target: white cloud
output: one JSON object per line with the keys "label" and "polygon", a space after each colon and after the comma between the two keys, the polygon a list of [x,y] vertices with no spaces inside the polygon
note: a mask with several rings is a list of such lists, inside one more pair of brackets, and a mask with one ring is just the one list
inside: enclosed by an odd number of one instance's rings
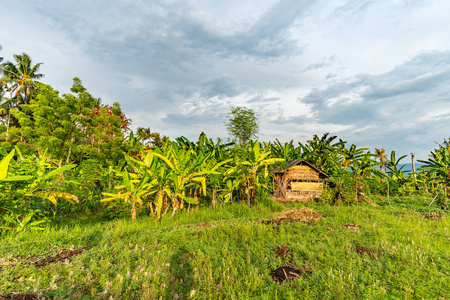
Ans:
{"label": "white cloud", "polygon": [[448,35],[450,2],[434,0],[426,1],[389,1],[321,0],[316,2],[291,0],[221,1],[191,0],[151,1],[68,1],[50,0],[43,2],[6,0],[7,14],[3,14],[3,24],[15,24],[0,32],[1,54],[8,60],[15,53],[27,52],[35,62],[45,62],[41,71],[47,75],[44,81],[63,92],[68,92],[72,77],[79,76],[89,91],[107,103],[119,101],[136,126],[148,126],[173,138],[182,135],[196,138],[201,131],[213,136],[227,136],[224,123],[230,105],[245,105],[256,110],[261,116],[261,138],[265,140],[309,139],[313,135],[330,131],[359,146],[382,147],[406,153],[413,151],[425,158],[427,151],[434,147],[434,141],[446,138],[450,112],[445,109],[448,97],[450,35]]}

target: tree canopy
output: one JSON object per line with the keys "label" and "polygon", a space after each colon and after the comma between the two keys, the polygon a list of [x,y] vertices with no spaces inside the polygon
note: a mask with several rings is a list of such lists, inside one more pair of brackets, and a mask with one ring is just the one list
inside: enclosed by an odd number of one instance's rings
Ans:
{"label": "tree canopy", "polygon": [[231,110],[228,114],[228,122],[226,122],[226,128],[232,139],[236,142],[242,147],[252,138],[257,138],[257,134],[259,131],[259,126],[258,117],[254,110],[250,109],[246,107],[241,107],[237,106],[231,108]]}

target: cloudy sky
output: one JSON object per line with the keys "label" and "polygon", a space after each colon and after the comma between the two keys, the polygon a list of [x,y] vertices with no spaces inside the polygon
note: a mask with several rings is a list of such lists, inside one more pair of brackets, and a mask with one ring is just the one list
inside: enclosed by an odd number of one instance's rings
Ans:
{"label": "cloudy sky", "polygon": [[182,135],[195,139],[202,130],[210,137],[228,137],[224,124],[231,106],[246,106],[255,110],[260,116],[260,140],[306,141],[314,135],[328,132],[360,147],[384,148],[388,151],[396,150],[399,155],[414,152],[418,158],[426,159],[428,152],[450,135],[450,1],[434,0],[320,0],[316,1],[298,0],[152,0],[72,0],[3,0],[0,36],[1,56],[10,61],[13,55],[25,52],[36,62],[44,62],[41,72],[45,74],[44,82],[67,94],[74,76],[80,77],[88,90],[106,103],[119,102],[127,116],[133,120],[133,127],[147,127],[174,138]]}

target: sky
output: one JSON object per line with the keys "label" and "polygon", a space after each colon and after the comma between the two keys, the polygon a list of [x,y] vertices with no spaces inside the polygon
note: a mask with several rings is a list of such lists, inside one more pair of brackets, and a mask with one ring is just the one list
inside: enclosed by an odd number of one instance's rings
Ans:
{"label": "sky", "polygon": [[74,77],[79,77],[92,96],[101,98],[103,103],[119,102],[128,118],[132,119],[133,128],[150,127],[152,132],[159,132],[172,138],[183,136],[195,140],[202,131],[212,138],[228,138],[225,124],[231,107],[242,106],[253,109],[259,116],[260,128],[259,139],[265,141],[291,141],[304,143],[316,134],[320,136],[327,132],[360,147],[383,148],[388,152],[395,150],[397,155],[415,153],[417,159],[427,159],[429,151],[436,147],[435,143],[450,138],[450,95],[450,1],[432,0],[319,0],[315,1],[297,0],[152,0],[76,0],[2,0],[2,21],[0,27],[0,56],[12,61],[14,54],[27,53],[35,63],[42,62],[41,73],[45,74],[43,81],[62,93],[68,93]]}

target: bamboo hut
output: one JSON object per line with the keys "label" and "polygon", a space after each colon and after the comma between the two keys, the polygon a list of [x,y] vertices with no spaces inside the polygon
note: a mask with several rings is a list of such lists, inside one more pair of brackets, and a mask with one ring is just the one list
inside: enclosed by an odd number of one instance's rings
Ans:
{"label": "bamboo hut", "polygon": [[274,198],[283,201],[293,201],[297,200],[304,201],[321,197],[323,189],[323,179],[330,177],[325,173],[304,159],[296,159],[298,160],[288,161],[288,167],[282,170],[273,170],[274,180],[278,188],[274,192]]}

